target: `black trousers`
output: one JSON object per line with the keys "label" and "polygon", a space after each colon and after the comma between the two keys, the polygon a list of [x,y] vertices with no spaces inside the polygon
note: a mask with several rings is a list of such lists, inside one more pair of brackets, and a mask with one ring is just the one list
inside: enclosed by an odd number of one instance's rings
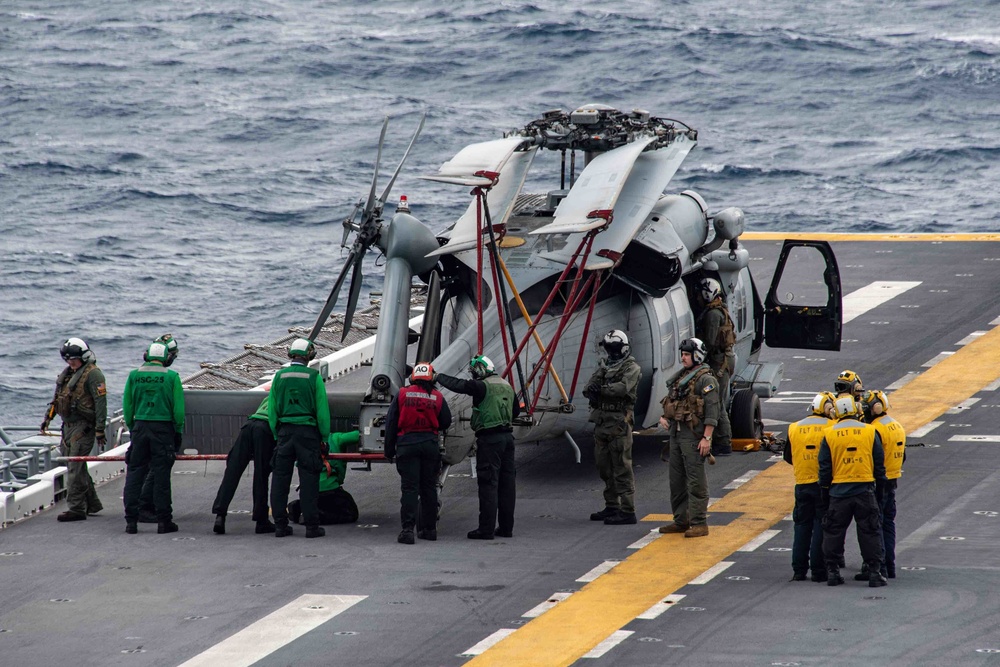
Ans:
{"label": "black trousers", "polygon": [[254,521],[262,522],[269,520],[269,493],[268,484],[271,471],[271,463],[276,443],[267,420],[247,419],[227,456],[225,472],[212,508],[213,514],[225,516],[239,484],[240,479],[250,462],[254,462],[253,485],[253,510],[252,517]]}
{"label": "black trousers", "polygon": [[508,432],[477,436],[476,470],[478,481],[479,503],[479,533],[493,534],[498,527],[501,532],[511,533],[513,529],[516,494],[515,482],[514,443],[513,435]]}
{"label": "black trousers", "polygon": [[[437,519],[437,479],[440,468],[440,456],[438,440],[435,438],[411,443],[400,443],[397,447],[396,465],[401,481],[401,501],[400,517],[403,530],[413,530],[415,526],[419,529],[435,529]],[[418,518],[418,503],[421,514]]]}
{"label": "black trousers", "polygon": [[863,493],[845,497],[831,496],[829,507],[822,520],[824,533],[823,544],[824,557],[828,565],[837,563],[844,553],[845,536],[852,519],[856,522],[859,544],[863,560],[873,572],[877,572],[881,569],[883,554],[881,515],[873,490],[868,490]]}
{"label": "black trousers", "polygon": [[823,531],[821,524],[823,509],[820,504],[820,488],[818,483],[797,484],[794,491],[795,503],[793,513],[794,528],[793,532],[792,565],[794,573],[804,575],[810,568],[814,574],[826,571],[822,550]]}
{"label": "black trousers", "polygon": [[288,526],[287,504],[293,471],[297,462],[300,485],[300,495],[303,523],[307,526],[319,526],[318,501],[319,474],[322,468],[321,449],[321,438],[318,427],[313,426],[279,423],[277,445],[274,453],[271,491],[270,496],[275,525]]}
{"label": "black trousers", "polygon": [[147,476],[150,472],[153,479],[153,501],[158,521],[163,522],[172,520],[171,489],[171,470],[175,461],[174,442],[174,428],[171,422],[137,420],[131,431],[131,443],[126,454],[127,471],[123,497],[126,518],[129,522],[138,520],[140,494]]}

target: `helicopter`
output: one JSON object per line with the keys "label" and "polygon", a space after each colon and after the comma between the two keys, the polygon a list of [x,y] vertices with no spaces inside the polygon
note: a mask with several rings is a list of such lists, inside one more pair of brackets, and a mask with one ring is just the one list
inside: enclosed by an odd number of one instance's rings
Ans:
{"label": "helicopter", "polygon": [[[408,362],[431,362],[436,371],[458,376],[479,353],[493,359],[499,374],[511,383],[524,409],[514,424],[516,441],[566,440],[581,458],[575,438],[591,429],[583,386],[598,365],[597,340],[611,329],[625,330],[642,373],[634,415],[637,430],[656,425],[669,378],[681,368],[679,342],[695,335],[702,278],[718,280],[734,324],[736,341],[729,409],[734,438],[762,438],[761,399],[774,395],[782,379],[783,364],[758,360],[762,347],[840,350],[842,315],[840,275],[832,248],[824,241],[785,241],[763,303],[749,268],[750,255],[739,239],[747,227],[743,211],[732,207],[714,212],[696,191],[666,192],[670,181],[697,143],[698,131],[679,120],[656,117],[641,109],[625,113],[607,105],[589,104],[572,111],[552,110],[499,138],[467,145],[435,172],[421,178],[470,190],[471,199],[464,213],[444,233],[436,234],[410,212],[403,198],[390,218],[384,210],[393,186],[424,126],[424,116],[387,185],[378,193],[379,171],[389,118],[383,121],[370,191],[344,222],[343,246],[350,252],[308,337],[330,334],[329,321],[347,277],[352,274],[342,329],[345,338],[357,310],[363,257],[375,248],[385,256],[385,276],[369,382],[358,399],[350,396],[361,435],[357,455],[377,455],[383,451],[387,407],[406,379]],[[443,443],[444,463],[454,465],[469,455],[474,442],[470,397],[444,391],[455,419]],[[543,177],[551,184],[541,194],[524,191],[535,158],[547,151],[557,153],[559,167]],[[416,276],[428,287],[416,354],[411,360],[411,284]],[[784,289],[791,275],[807,278],[794,292]],[[338,391],[336,383],[327,390],[332,398]]]}

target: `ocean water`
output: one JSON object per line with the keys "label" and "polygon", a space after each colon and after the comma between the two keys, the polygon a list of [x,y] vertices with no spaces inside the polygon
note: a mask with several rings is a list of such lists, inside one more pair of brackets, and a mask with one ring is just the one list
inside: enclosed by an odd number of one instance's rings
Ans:
{"label": "ocean water", "polygon": [[[183,375],[237,352],[245,342],[270,342],[292,325],[311,326],[343,261],[340,222],[369,187],[381,117],[392,116],[384,163],[392,169],[424,109],[427,126],[394,190],[408,195],[415,214],[436,230],[447,228],[468,202],[466,191],[418,180],[466,145],[523,125],[546,110],[599,102],[681,120],[699,130],[699,144],[668,189],[700,191],[712,208],[743,207],[751,230],[958,232],[995,230],[1000,166],[1000,4],[997,0],[907,1],[696,0],[438,2],[423,0],[265,2],[258,0],[96,0],[92,2],[5,0],[0,12],[0,424],[39,424],[61,362],[58,347],[70,335],[89,340],[109,378],[110,406],[119,407],[123,380],[154,336],[172,331],[182,346],[175,368]],[[373,257],[369,259],[365,288],[379,288]]]}

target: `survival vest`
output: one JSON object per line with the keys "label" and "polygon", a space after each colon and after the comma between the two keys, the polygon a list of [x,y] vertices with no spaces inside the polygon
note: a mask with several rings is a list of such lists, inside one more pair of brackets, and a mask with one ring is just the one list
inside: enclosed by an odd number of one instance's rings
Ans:
{"label": "survival vest", "polygon": [[887,479],[896,479],[901,477],[906,441],[905,431],[900,423],[888,415],[883,415],[871,422],[880,436],[885,455],[884,460]]}
{"label": "survival vest", "polygon": [[819,482],[819,472],[818,457],[820,445],[824,436],[824,432],[831,421],[823,417],[813,415],[792,424],[788,428],[788,441],[791,448],[792,462],[796,484],[810,484]]}
{"label": "survival vest", "polygon": [[82,372],[78,375],[68,367],[57,379],[57,387],[55,399],[55,406],[56,412],[64,422],[69,421],[71,416],[76,416],[83,419],[92,420],[96,417],[96,406],[93,398],[86,390],[86,386],[89,375],[97,366],[93,363],[88,363],[82,367]]}
{"label": "survival vest", "polygon": [[399,390],[396,401],[399,409],[398,428],[397,432],[400,437],[409,433],[437,433],[439,429],[438,417],[442,407],[444,399],[442,394],[436,389],[429,393],[418,385],[410,385]]}
{"label": "survival vest", "polygon": [[707,365],[703,364],[692,371],[680,374],[670,388],[667,395],[661,402],[666,420],[672,420],[682,423],[687,423],[691,429],[697,428],[704,416],[704,398],[692,390],[700,378],[711,371]]}
{"label": "survival vest", "polygon": [[709,309],[717,309],[721,310],[724,316],[724,323],[720,325],[716,339],[713,347],[718,351],[726,352],[730,350],[736,341],[733,321],[728,310],[723,303],[719,296],[706,307]]}
{"label": "survival vest", "polygon": [[833,473],[832,484],[864,482],[874,482],[874,465],[872,452],[876,431],[874,427],[853,419],[844,419],[827,428],[825,437],[831,453]]}
{"label": "survival vest", "polygon": [[471,426],[475,432],[494,428],[511,426],[513,411],[514,391],[510,384],[497,375],[490,375],[483,380],[486,386],[486,395],[479,405],[473,407]]}

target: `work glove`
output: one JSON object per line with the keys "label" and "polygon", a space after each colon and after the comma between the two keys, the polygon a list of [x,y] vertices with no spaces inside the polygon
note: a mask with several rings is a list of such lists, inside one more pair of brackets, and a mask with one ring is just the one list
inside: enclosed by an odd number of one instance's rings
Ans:
{"label": "work glove", "polygon": [[103,448],[107,445],[107,440],[106,435],[104,431],[96,431],[96,439],[97,445]]}
{"label": "work glove", "polygon": [[174,437],[174,449],[175,453],[180,453],[182,446],[182,434],[175,432]]}
{"label": "work glove", "polygon": [[330,447],[328,442],[324,440],[324,441],[321,442],[321,452],[324,456],[329,454],[330,452]]}
{"label": "work glove", "polygon": [[595,383],[590,383],[585,389],[583,393],[585,397],[589,398],[592,402],[596,402],[600,397],[600,386]]}
{"label": "work glove", "polygon": [[47,431],[50,423],[49,419],[45,419],[42,423],[40,427],[40,432],[44,432]]}

